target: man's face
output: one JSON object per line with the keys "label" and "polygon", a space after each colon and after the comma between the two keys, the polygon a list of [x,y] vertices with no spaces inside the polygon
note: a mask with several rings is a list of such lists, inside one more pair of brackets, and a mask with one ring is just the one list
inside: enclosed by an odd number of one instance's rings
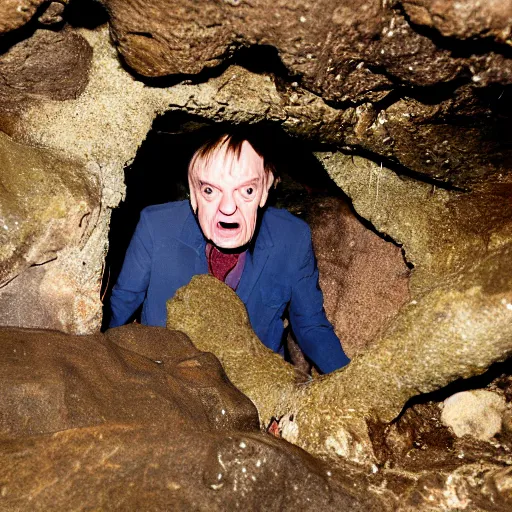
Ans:
{"label": "man's face", "polygon": [[234,153],[226,153],[226,144],[222,144],[214,153],[208,162],[198,158],[189,172],[190,199],[193,210],[197,213],[200,226],[205,237],[219,248],[232,249],[242,247],[250,241],[254,233],[257,219],[258,207],[263,207],[268,197],[268,192],[273,181],[273,173],[265,171],[263,158],[257,154],[248,142],[244,141],[242,145],[239,160]]}

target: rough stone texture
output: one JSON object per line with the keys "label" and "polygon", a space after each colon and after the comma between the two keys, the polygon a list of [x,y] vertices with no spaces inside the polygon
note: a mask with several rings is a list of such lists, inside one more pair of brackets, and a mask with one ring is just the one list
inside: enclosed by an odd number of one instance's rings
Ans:
{"label": "rough stone texture", "polygon": [[512,15],[512,2],[508,0],[488,0],[484,2],[476,0],[464,0],[455,2],[444,0],[402,0],[401,4],[413,23],[434,28],[444,36],[465,39],[479,37],[491,37],[501,43],[510,42],[512,28],[510,22]]}
{"label": "rough stone texture", "polygon": [[[452,437],[440,422],[437,408],[437,425],[425,426],[425,418],[416,418],[416,425],[405,425],[393,436],[390,432],[384,443],[396,454],[397,460],[382,450],[382,428],[397,416],[407,400],[420,391],[431,391],[453,380],[458,375],[468,376],[484,369],[493,357],[501,357],[512,350],[511,333],[507,333],[507,346],[482,347],[486,334],[479,339],[461,337],[474,327],[466,325],[467,308],[459,321],[453,318],[440,324],[438,311],[429,304],[419,307],[408,329],[416,339],[400,339],[397,330],[366,354],[355,359],[345,369],[309,382],[294,383],[293,368],[262,345],[251,329],[244,306],[233,291],[211,276],[196,276],[168,302],[168,328],[178,328],[189,335],[196,346],[214,353],[218,356],[231,381],[248,395],[258,408],[262,425],[266,427],[271,417],[277,413],[279,434],[289,441],[336,464],[348,458],[365,466],[383,479],[382,488],[393,490],[402,500],[396,510],[451,510],[459,505],[472,510],[487,510],[485,504],[491,494],[498,504],[496,510],[506,510],[512,502],[507,491],[511,476],[505,470],[511,461],[509,453],[512,446],[510,442],[503,448],[481,450],[477,444],[452,444],[453,450],[445,450]],[[496,342],[496,333],[491,330],[495,315],[495,311],[488,311],[489,316],[482,327]],[[390,460],[389,472],[377,465]],[[435,447],[435,458],[425,447],[429,444]],[[218,307],[219,299],[225,306],[220,313]],[[409,458],[400,463],[400,452]],[[476,321],[478,316],[472,311],[469,316]],[[500,482],[500,491],[494,487],[496,480]],[[510,325],[510,311],[505,322]],[[464,331],[457,337],[457,329]]]}
{"label": "rough stone texture", "polygon": [[[1,372],[0,427],[0,507],[4,510],[93,509],[196,510],[257,509],[301,510],[322,508],[328,510],[391,510],[392,501],[367,492],[371,484],[361,471],[347,466],[344,474],[326,465],[287,443],[259,433],[255,408],[227,379],[215,357],[195,349],[183,333],[132,325],[112,330],[105,335],[77,337],[46,331],[0,329]],[[354,486],[355,475],[362,487]]]}
{"label": "rough stone texture", "polygon": [[369,348],[371,342],[384,332],[401,307],[409,300],[408,280],[410,272],[405,263],[400,248],[388,241],[384,240],[361,223],[356,217],[346,202],[339,198],[326,198],[318,201],[308,213],[320,276],[320,283],[324,296],[324,306],[328,317],[333,325],[346,353],[351,357]]}
{"label": "rough stone texture", "polygon": [[46,2],[48,0],[3,0],[0,5],[0,34],[19,28],[26,24],[38,10],[39,6]]}
{"label": "rough stone texture", "polygon": [[[429,402],[425,404],[416,404],[406,408],[397,420],[383,428],[379,425],[375,425],[372,432],[372,442],[375,454],[380,464],[384,464],[390,468],[400,468],[413,471],[422,469],[422,464],[443,461],[447,459],[452,459],[457,456],[455,445],[456,439],[452,431],[442,423],[439,403]],[[438,464],[441,469],[442,464]]]}
{"label": "rough stone texture", "polygon": [[70,30],[56,32],[48,30],[36,30],[31,37],[11,46],[6,52],[0,55],[0,130],[12,134],[12,125],[19,121],[19,116],[29,105],[42,100],[67,100],[77,98],[85,89],[92,59],[92,48],[82,36]]}
{"label": "rough stone texture", "polygon": [[[443,45],[420,33],[408,23],[398,6],[371,0],[355,7],[352,1],[290,2],[195,2],[184,0],[170,4],[165,0],[154,2],[149,11],[141,0],[103,0],[111,16],[111,27],[117,47],[127,63],[139,73],[149,77],[200,73],[203,68],[217,66],[243,45],[268,45],[274,47],[287,70],[265,69],[269,72],[290,75],[277,80],[279,94],[283,97],[287,129],[302,136],[365,150],[383,156],[424,175],[465,187],[486,179],[491,172],[496,176],[508,172],[507,162],[511,157],[506,130],[510,117],[508,84],[512,84],[512,60],[498,48],[482,48],[477,51],[471,46]],[[438,2],[429,7],[466,12],[474,31],[480,26],[482,38],[488,36],[487,27],[507,18],[509,2],[489,4],[470,0],[462,3]],[[325,109],[320,122],[315,122],[316,109]],[[323,102],[342,108],[331,113]],[[408,9],[426,2],[408,2]],[[490,18],[479,11],[494,12]],[[232,91],[237,87],[235,82],[229,85]]]}
{"label": "rough stone texture", "polygon": [[65,30],[58,32],[40,29],[35,31],[30,38],[24,40],[14,45],[0,57],[0,75],[2,79],[2,95],[8,100],[12,95],[12,101],[29,97],[44,98],[55,100],[64,100],[76,98],[83,92],[88,81],[88,76],[92,58],[92,48],[82,36],[70,30]]}
{"label": "rough stone texture", "polygon": [[[500,182],[510,182],[509,162],[512,156],[507,142],[508,136],[505,130],[506,105],[503,120],[481,102],[473,98],[468,88],[463,86],[456,90],[452,97],[437,104],[426,104],[426,99],[402,98],[385,109],[375,109],[370,103],[357,108],[354,117],[354,127],[346,133],[347,145],[358,145],[393,161],[397,160],[407,168],[422,173],[418,178],[429,177],[440,185],[444,183],[466,189],[473,189],[491,181]],[[496,97],[499,104],[499,93]]]}
{"label": "rough stone texture", "polygon": [[379,232],[391,236],[394,241],[403,245],[406,259],[416,267],[411,277],[412,296],[438,284],[446,285],[448,276],[461,286],[482,286],[484,291],[488,293],[510,290],[510,269],[505,265],[500,272],[500,265],[504,265],[512,234],[512,205],[509,200],[512,190],[510,183],[494,184],[491,179],[486,189],[468,193],[449,191],[435,186],[399,176],[385,167],[364,159],[341,154],[321,153],[317,154],[332,178],[352,200],[356,212],[372,223]]}
{"label": "rough stone texture", "polygon": [[50,2],[47,9],[45,11],[38,19],[39,22],[44,25],[51,25],[63,22],[63,15],[65,8],[64,3],[58,2]]}
{"label": "rough stone texture", "polygon": [[[100,211],[98,183],[81,162],[69,160],[56,153],[12,141],[8,136],[0,133],[0,162],[2,169],[0,180],[0,311],[3,325],[34,326],[66,330],[79,330],[92,321],[86,310],[74,311],[73,302],[87,302],[90,295],[84,292],[91,283],[81,283],[76,274],[76,267],[84,266],[78,256],[93,231]],[[37,267],[53,260],[59,261],[50,267],[54,270],[61,268],[50,280],[46,267]],[[28,274],[18,281],[17,277],[29,268],[34,279],[27,279]],[[97,294],[94,301],[99,302]]]}
{"label": "rough stone texture", "polygon": [[[482,372],[493,362],[512,354],[512,301],[509,292],[484,292],[476,286],[458,289],[452,285],[430,291],[414,304],[404,309],[376,347],[362,356],[355,359],[344,369],[305,385],[295,383],[293,368],[263,346],[251,329],[245,308],[234,292],[212,276],[195,276],[189,285],[179,290],[168,303],[168,327],[185,332],[200,349],[211,351],[219,358],[232,382],[254,402],[258,409],[262,425],[267,427],[272,417],[279,418],[283,437],[313,453],[335,460],[341,456],[364,464],[373,461],[375,457],[368,434],[368,421],[388,423],[398,415],[407,400],[421,392],[431,392],[461,377],[468,377]],[[218,308],[219,299],[225,306],[220,314]],[[247,358],[251,356],[251,366],[247,365]]]}
{"label": "rough stone texture", "polygon": [[58,251],[66,246],[79,243],[87,231],[89,217],[98,205],[98,195],[97,184],[87,173],[86,168],[77,173],[76,162],[64,160],[57,154],[14,142],[9,136],[1,134],[0,139],[0,154],[2,170],[1,180],[2,186],[1,190],[0,217],[2,221],[0,263],[0,285],[4,285],[26,268],[32,265],[38,265],[55,258]]}
{"label": "rough stone texture", "polygon": [[[220,75],[198,84],[184,81],[173,86],[149,87],[131,77],[120,65],[105,28],[96,31],[84,30],[74,31],[87,39],[94,52],[88,83],[83,93],[75,100],[34,102],[2,126],[17,140],[59,151],[70,159],[87,162],[91,173],[97,176],[101,184],[103,209],[98,222],[96,237],[81,256],[85,262],[83,282],[102,272],[109,217],[108,207],[115,207],[124,196],[123,169],[134,157],[155,116],[163,112],[180,111],[215,121],[221,120],[234,123],[268,121],[280,123],[286,131],[307,139],[364,148],[401,161],[410,168],[441,181],[448,181],[459,186],[478,188],[484,181],[505,182],[509,179],[506,145],[492,139],[493,133],[501,133],[505,139],[507,131],[496,124],[482,130],[477,123],[487,121],[492,112],[476,99],[469,86],[437,105],[427,105],[418,100],[407,98],[399,100],[386,109],[374,108],[371,103],[339,110],[325,103],[321,98],[302,87],[276,83],[268,76],[251,72],[239,66],[231,66]],[[455,126],[451,124],[458,115],[477,120],[475,125]],[[375,192],[375,184],[380,182],[375,168],[371,189]],[[90,333],[100,325],[93,322],[88,327]]]}
{"label": "rough stone texture", "polygon": [[[257,407],[262,427],[267,427],[273,418],[279,418],[283,415],[282,404],[295,394],[297,384],[311,379],[297,371],[293,366],[285,362],[281,356],[264,346],[252,330],[245,308],[234,292],[230,293],[225,289],[226,285],[209,275],[194,276],[189,285],[178,290],[173,298],[167,302],[167,327],[187,333],[196,347],[201,351],[205,346],[217,356],[229,376],[232,371],[236,381],[235,386],[250,398]],[[220,293],[217,300],[221,299],[226,306],[222,308],[222,315],[214,315],[211,309],[213,296],[216,291]],[[239,370],[246,365],[248,357],[261,363],[249,371],[243,372]],[[211,335],[210,340],[201,334],[202,330],[207,324]],[[203,289],[204,294],[203,306],[199,309],[199,295]],[[220,343],[220,335],[225,336],[226,343]],[[266,388],[266,394],[261,393],[262,382]],[[186,309],[194,313],[189,315],[185,314]]]}
{"label": "rough stone texture", "polygon": [[0,506],[6,510],[90,509],[201,510],[252,509],[310,510],[397,511],[429,511],[452,510],[458,506],[466,510],[486,510],[490,499],[495,511],[506,511],[511,502],[509,494],[511,475],[505,458],[481,449],[478,462],[468,457],[468,444],[455,447],[453,453],[444,455],[444,465],[429,460],[429,453],[418,447],[405,466],[375,467],[370,470],[342,462],[333,468],[281,440],[258,433],[255,407],[227,380],[217,360],[210,354],[198,351],[182,333],[134,325],[109,330],[105,335],[75,337],[54,332],[1,328],[0,333],[1,370],[0,429]]}
{"label": "rough stone texture", "polygon": [[441,418],[444,425],[451,427],[456,436],[460,437],[468,435],[484,441],[489,440],[497,434],[501,432],[503,414],[506,408],[505,397],[494,392],[481,389],[457,393],[449,397],[443,402]]}
{"label": "rough stone texture", "polygon": [[[356,7],[348,0],[338,1],[326,0],[310,3],[300,1],[276,2],[261,0],[249,3],[243,2],[194,2],[187,0],[173,3],[174,10],[169,9],[170,2],[163,0],[153,3],[149,12],[143,0],[102,0],[111,16],[110,22],[116,45],[128,64],[141,74],[152,77],[173,74],[196,74],[206,67],[216,66],[230,55],[237,46],[258,44],[275,46],[283,62],[292,75],[300,76],[306,86],[331,101],[339,100],[350,90],[356,93],[352,98],[364,96],[364,89],[379,90],[392,88],[386,72],[399,79],[394,70],[406,73],[407,81],[417,85],[451,80],[463,69],[471,65],[471,58],[454,57],[449,50],[437,47],[430,39],[413,31],[401,14],[377,0],[368,0]],[[477,17],[479,13],[469,13],[468,18],[484,32],[488,22]],[[503,21],[509,8],[507,3],[500,16]],[[386,65],[384,74],[374,69],[382,64]],[[350,87],[344,91],[344,81],[350,76]],[[374,75],[371,85],[361,77]],[[367,82],[354,91],[354,82]],[[408,65],[415,63],[415,68],[410,70]],[[489,11],[501,9],[490,7]]]}

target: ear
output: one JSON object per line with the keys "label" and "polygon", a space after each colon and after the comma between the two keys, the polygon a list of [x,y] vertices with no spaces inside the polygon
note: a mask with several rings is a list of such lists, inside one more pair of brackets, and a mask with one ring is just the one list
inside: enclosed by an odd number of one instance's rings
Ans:
{"label": "ear", "polygon": [[270,171],[266,171],[265,174],[264,184],[264,188],[260,202],[259,206],[262,207],[265,205],[268,198],[269,191],[274,181],[274,176],[272,172]]}
{"label": "ear", "polygon": [[195,215],[197,212],[197,208],[198,208],[197,204],[197,200],[195,188],[192,183],[192,181],[189,174],[188,182],[189,186],[189,196],[191,206],[194,213]]}

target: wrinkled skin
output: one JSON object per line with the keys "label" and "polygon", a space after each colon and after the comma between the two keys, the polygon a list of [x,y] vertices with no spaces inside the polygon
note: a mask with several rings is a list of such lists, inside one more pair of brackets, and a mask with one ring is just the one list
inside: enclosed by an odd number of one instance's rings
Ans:
{"label": "wrinkled skin", "polygon": [[239,156],[229,151],[225,141],[216,148],[210,158],[195,157],[190,165],[189,176],[190,198],[193,210],[197,215],[204,236],[219,248],[228,249],[236,249],[249,243],[254,234],[258,212],[258,208],[265,205],[273,179],[272,174],[264,169],[263,159],[247,141],[243,142]]}

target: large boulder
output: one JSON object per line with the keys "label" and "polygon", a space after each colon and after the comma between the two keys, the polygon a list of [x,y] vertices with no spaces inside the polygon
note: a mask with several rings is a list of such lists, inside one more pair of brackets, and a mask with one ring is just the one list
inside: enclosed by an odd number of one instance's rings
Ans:
{"label": "large boulder", "polygon": [[[163,329],[132,325],[111,330],[106,335],[72,336],[54,332],[0,328],[0,351],[2,360],[0,410],[0,507],[5,510],[92,509],[160,510],[179,509],[195,510],[258,509],[300,510],[321,508],[327,510],[390,510],[390,501],[367,493],[364,475],[347,469],[346,474],[329,467],[289,444],[258,432],[257,412],[251,402],[232,386],[214,356],[195,349],[185,335]],[[356,474],[363,486],[355,487],[352,480]]]}
{"label": "large boulder", "polygon": [[17,42],[0,55],[0,129],[11,135],[14,130],[14,126],[22,113],[36,103],[46,100],[67,100],[77,98],[84,90],[88,82],[92,58],[92,48],[80,34],[68,29],[57,32],[38,29],[29,38]]}

